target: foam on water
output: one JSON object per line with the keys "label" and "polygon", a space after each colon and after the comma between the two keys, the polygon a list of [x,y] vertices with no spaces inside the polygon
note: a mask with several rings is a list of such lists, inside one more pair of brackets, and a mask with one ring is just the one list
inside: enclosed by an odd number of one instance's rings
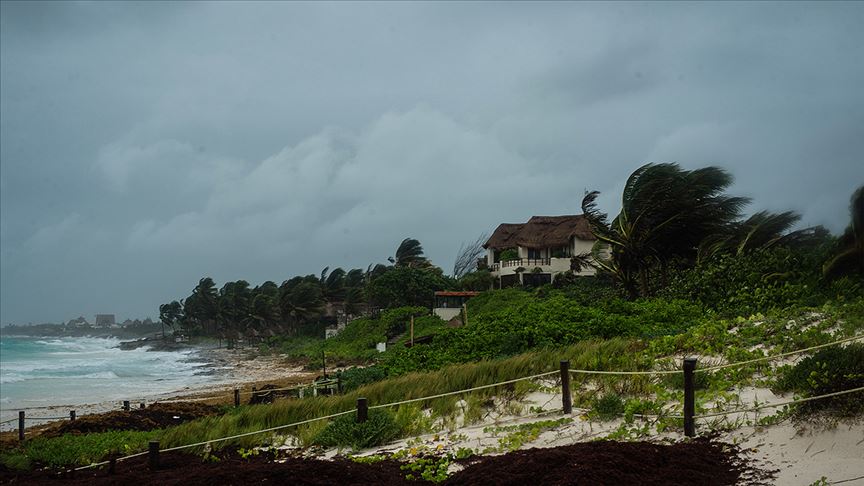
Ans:
{"label": "foam on water", "polygon": [[204,384],[215,379],[200,373],[205,363],[199,361],[195,350],[165,352],[149,351],[145,348],[125,351],[118,348],[120,341],[112,338],[79,337],[75,338],[35,338],[2,336],[0,341],[0,414],[5,417],[16,410],[53,405],[72,405],[107,401],[134,400],[155,394],[171,392],[189,386]]}

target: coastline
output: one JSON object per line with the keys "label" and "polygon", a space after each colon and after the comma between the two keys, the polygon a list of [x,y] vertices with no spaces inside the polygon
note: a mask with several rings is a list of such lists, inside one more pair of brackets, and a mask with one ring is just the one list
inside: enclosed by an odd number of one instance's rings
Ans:
{"label": "coastline", "polygon": [[[204,363],[198,376],[206,375],[213,378],[205,383],[186,386],[163,392],[149,393],[139,396],[129,396],[130,408],[136,408],[157,402],[174,401],[192,401],[215,405],[233,403],[233,388],[241,390],[241,400],[245,403],[249,398],[253,386],[259,388],[266,384],[286,387],[313,381],[321,372],[304,371],[303,366],[280,355],[258,355],[249,349],[232,349],[209,347],[200,344],[183,346],[182,351],[195,350],[190,359]],[[123,409],[121,400],[106,400],[89,403],[62,403],[26,408],[26,429],[37,428],[49,423],[67,419],[72,409],[78,417]],[[0,424],[0,433],[17,430],[18,409],[3,409],[0,422],[14,421]]]}

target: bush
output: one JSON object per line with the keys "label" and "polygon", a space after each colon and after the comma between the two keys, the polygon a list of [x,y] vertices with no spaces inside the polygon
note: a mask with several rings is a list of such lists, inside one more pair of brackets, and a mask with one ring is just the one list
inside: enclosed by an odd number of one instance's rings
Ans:
{"label": "bush", "polygon": [[386,378],[387,374],[385,370],[378,366],[364,367],[366,368],[355,367],[342,371],[339,375],[342,385],[343,392],[347,392],[358,388],[364,385],[376,382]]}
{"label": "bush", "polygon": [[[844,347],[836,346],[823,349],[814,355],[806,358],[794,366],[783,368],[780,377],[777,381],[776,388],[781,391],[797,391],[809,396],[815,396],[852,389],[864,386],[864,343],[854,343]],[[859,394],[850,394],[812,401],[801,404],[800,412],[828,410],[844,415],[856,415],[864,412],[864,402]]]}
{"label": "bush", "polygon": [[624,402],[620,396],[616,394],[609,393],[594,399],[592,403],[592,408],[591,415],[602,421],[607,421],[612,420],[623,414],[625,410],[625,406]]}
{"label": "bush", "polygon": [[846,299],[861,295],[861,287],[847,282],[838,286],[833,286],[822,281],[821,266],[827,256],[828,245],[814,248],[796,249],[781,247],[758,251],[738,256],[724,254],[711,259],[693,268],[678,272],[672,278],[669,286],[660,293],[666,297],[692,300],[700,303],[705,307],[728,315],[743,316],[796,306],[812,307],[821,305],[828,300],[837,298],[839,290]]}
{"label": "bush", "polygon": [[357,423],[355,414],[348,414],[338,417],[327,425],[314,439],[313,444],[329,447],[341,447],[348,446],[356,450],[382,445],[394,440],[399,434],[400,430],[391,413],[384,410],[370,410],[367,421],[363,423]]}

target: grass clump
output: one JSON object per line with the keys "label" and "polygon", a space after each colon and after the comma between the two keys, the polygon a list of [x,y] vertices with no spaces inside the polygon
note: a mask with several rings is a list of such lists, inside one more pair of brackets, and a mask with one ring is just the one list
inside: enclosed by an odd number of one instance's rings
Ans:
{"label": "grass clump", "polygon": [[351,447],[355,451],[388,443],[399,436],[400,431],[396,421],[391,413],[383,410],[370,410],[367,421],[358,424],[354,415],[350,414],[338,417],[327,425],[313,440],[313,444],[329,447]]}
{"label": "grass clump", "polygon": [[618,394],[607,393],[593,400],[591,415],[602,421],[607,421],[612,420],[621,415],[625,412],[625,404],[622,398]]}

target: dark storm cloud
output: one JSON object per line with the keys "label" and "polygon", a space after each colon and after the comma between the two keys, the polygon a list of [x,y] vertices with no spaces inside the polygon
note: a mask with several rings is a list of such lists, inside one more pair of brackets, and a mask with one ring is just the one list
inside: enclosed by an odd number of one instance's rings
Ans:
{"label": "dark storm cloud", "polygon": [[159,303],[186,295],[198,278],[277,280],[331,266],[361,267],[386,260],[404,236],[420,238],[434,262],[448,269],[459,244],[504,221],[522,221],[533,214],[576,213],[584,189],[603,190],[601,206],[613,212],[626,175],[643,162],[676,161],[689,168],[715,163],[736,176],[735,192],[754,197],[753,209],[796,209],[808,224],[824,224],[836,232],[846,224],[848,195],[864,181],[864,101],[859,91],[864,82],[864,8],[859,4],[551,3],[393,4],[3,2],[0,18],[0,179],[2,258],[1,322],[58,320],[105,311],[131,317],[156,314]]}

